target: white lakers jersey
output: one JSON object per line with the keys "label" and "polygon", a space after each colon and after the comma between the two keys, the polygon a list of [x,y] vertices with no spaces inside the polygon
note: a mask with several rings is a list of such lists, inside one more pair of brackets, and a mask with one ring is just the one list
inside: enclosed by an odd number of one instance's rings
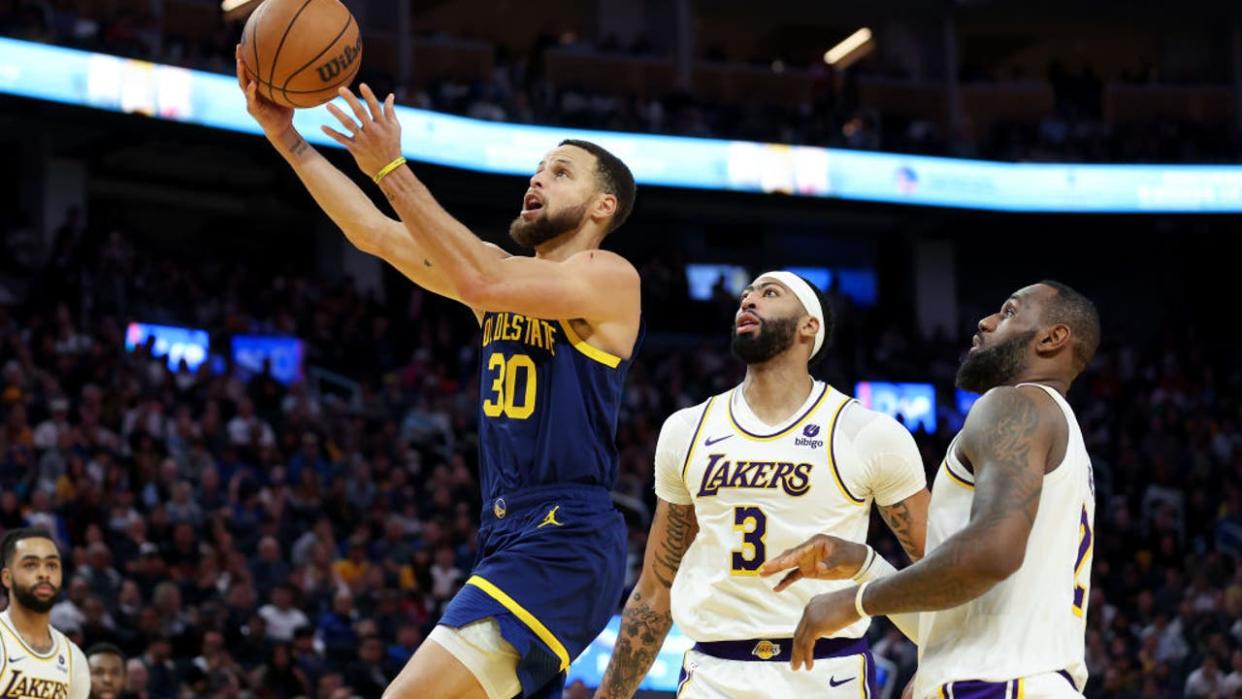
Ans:
{"label": "white lakers jersey", "polygon": [[91,686],[90,672],[87,660],[82,650],[55,628],[49,628],[53,641],[52,648],[46,653],[38,653],[26,644],[12,623],[10,612],[6,609],[0,616],[0,699],[87,699]]}
{"label": "white lakers jersey", "polygon": [[[805,403],[783,425],[763,426],[746,404],[740,387],[670,416],[662,430],[656,456],[656,492],[670,503],[694,506],[699,532],[683,558],[672,588],[671,608],[674,620],[689,637],[697,641],[737,640],[791,637],[806,604],[814,595],[852,585],[851,581],[801,581],[779,594],[772,591],[779,578],[759,579],[758,570],[765,561],[821,532],[860,542],[866,541],[872,500],[886,506],[902,501],[925,487],[925,475],[913,437],[894,419],[869,410],[822,382],[815,382]],[[842,429],[847,425],[861,426],[867,435],[882,432],[891,448],[861,450],[856,443],[860,429]],[[839,637],[859,637],[867,630],[865,619],[840,632]]]}
{"label": "white lakers jersey", "polygon": [[[1087,680],[1084,652],[1084,638],[1094,536],[1094,487],[1090,461],[1075,414],[1060,394],[1047,386],[1038,385],[1056,401],[1067,421],[1067,442],[1064,460],[1044,478],[1041,496],[1021,567],[1014,574],[977,599],[955,608],[921,614],[919,624],[919,668],[916,678],[915,697],[937,696],[944,683],[967,680],[1006,681],[1063,670],[1071,675],[1080,691]],[[926,549],[928,553],[968,524],[974,494],[973,475],[957,459],[955,438],[935,478],[930,504]]]}

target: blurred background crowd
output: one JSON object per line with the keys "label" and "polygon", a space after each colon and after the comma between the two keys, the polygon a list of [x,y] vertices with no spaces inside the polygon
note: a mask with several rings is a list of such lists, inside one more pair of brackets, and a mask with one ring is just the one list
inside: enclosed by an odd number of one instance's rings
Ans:
{"label": "blurred background crowd", "polygon": [[[232,696],[251,688],[260,696],[332,696],[343,685],[359,696],[376,696],[422,640],[470,570],[480,505],[476,477],[477,332],[468,313],[415,291],[386,304],[296,271],[250,273],[222,260],[185,262],[137,248],[121,233],[102,235],[88,225],[49,261],[41,287],[24,302],[0,302],[3,429],[0,433],[0,527],[44,526],[55,533],[72,563],[52,621],[84,646],[113,641],[130,656],[130,686],[139,697]],[[1192,330],[1179,328],[1141,345],[1113,337],[1071,394],[1093,457],[1099,506],[1087,645],[1094,697],[1205,695],[1233,696],[1242,681],[1242,490],[1241,367],[1202,351]],[[632,525],[630,573],[637,575],[653,500],[651,455],[663,416],[735,384],[744,369],[726,350],[732,298],[681,302],[712,327],[692,340],[674,331],[676,316],[655,309],[673,301],[657,281],[675,275],[654,259],[643,267],[652,336],[629,376],[618,436],[622,475],[615,494]],[[124,351],[123,318],[185,319],[214,332],[273,331],[307,337],[310,363],[353,378],[359,389],[352,399],[226,368],[175,371],[146,348]],[[964,341],[956,338],[925,340],[835,296],[840,325],[833,355],[820,373],[845,389],[867,377],[927,378],[947,389]],[[910,674],[916,650],[883,622],[872,627],[878,652]],[[937,434],[916,433],[929,470],[939,461],[951,432],[943,424]],[[877,518],[873,531],[882,552],[897,561],[902,555]]]}

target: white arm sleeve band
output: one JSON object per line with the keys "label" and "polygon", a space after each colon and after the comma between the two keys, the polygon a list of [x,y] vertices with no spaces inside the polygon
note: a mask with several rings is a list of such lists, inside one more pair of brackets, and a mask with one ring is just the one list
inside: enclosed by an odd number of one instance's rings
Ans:
{"label": "white arm sleeve band", "polygon": [[[879,579],[893,575],[898,571],[885,559],[868,546],[869,552],[867,561],[853,578],[855,582],[861,583]],[[907,613],[890,615],[888,617],[895,626],[914,643],[918,644],[918,637],[920,612]]]}

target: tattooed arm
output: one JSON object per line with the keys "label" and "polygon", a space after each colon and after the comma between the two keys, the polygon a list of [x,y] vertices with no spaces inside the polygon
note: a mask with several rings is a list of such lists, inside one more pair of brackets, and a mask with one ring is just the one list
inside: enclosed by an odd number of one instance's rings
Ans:
{"label": "tattooed arm", "polygon": [[[1038,509],[1043,480],[1054,454],[1063,453],[1067,435],[1066,421],[1053,401],[1043,390],[1033,387],[1000,387],[987,392],[972,408],[957,444],[958,454],[972,467],[976,480],[969,523],[920,561],[891,576],[874,581],[865,590],[862,602],[867,614],[878,615],[940,610],[958,606],[981,596],[1018,570],[1023,562],[1028,539]],[[855,587],[813,597],[795,633],[792,666],[813,665],[810,652],[815,640],[851,624],[859,618],[854,606]]]}
{"label": "tattooed arm", "polygon": [[923,559],[927,522],[927,512],[930,495],[925,488],[906,499],[887,507],[879,506],[879,511],[886,524],[893,533],[913,563]]}
{"label": "tattooed arm", "polygon": [[1051,454],[1061,452],[1066,439],[1065,421],[1052,399],[1040,389],[1032,387],[1001,387],[988,392],[971,411],[958,443],[959,455],[974,468],[975,489],[969,523],[920,562],[891,577],[874,582],[865,592],[863,606],[871,614],[938,610],[953,607],[979,597],[1018,570],[1024,559],[1027,542],[1038,508],[1044,478]]}
{"label": "tattooed arm", "polygon": [[620,630],[613,653],[596,696],[597,699],[630,699],[652,665],[672,623],[670,608],[670,589],[684,554],[698,531],[693,505],[675,505],[660,498],[649,535],[642,574],[623,611]]}

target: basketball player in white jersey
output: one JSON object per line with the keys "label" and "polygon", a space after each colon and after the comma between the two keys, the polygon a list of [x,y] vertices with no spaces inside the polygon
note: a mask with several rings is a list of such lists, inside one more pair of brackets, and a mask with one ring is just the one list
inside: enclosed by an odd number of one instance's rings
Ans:
{"label": "basketball player in white jersey", "polygon": [[8,595],[8,608],[0,614],[0,697],[7,699],[88,699],[91,687],[91,678],[87,659],[81,649],[63,634],[50,626],[49,615],[59,593],[62,582],[61,558],[56,544],[45,530],[31,528],[9,530],[0,544],[3,567],[0,571],[0,579]]}
{"label": "basketball player in white jersey", "polygon": [[[1092,468],[1075,415],[1063,396],[1094,355],[1100,336],[1098,313],[1090,300],[1061,283],[1046,281],[1016,291],[997,312],[984,318],[956,378],[959,387],[983,394],[971,409],[962,431],[951,443],[933,483],[925,558],[900,572],[815,597],[806,608],[796,634],[792,666],[819,667],[810,653],[816,639],[852,627],[868,615],[895,615],[919,645],[920,664],[912,690],[915,697],[1025,699],[1080,696],[1087,679],[1084,644],[1095,508]],[[819,537],[771,561],[764,574],[795,567],[791,579],[834,577],[854,571],[867,552],[834,537]]]}
{"label": "basketball player in white jersey", "polygon": [[597,696],[612,699],[630,698],[649,669],[673,621],[697,644],[685,655],[678,697],[748,699],[764,697],[869,697],[874,691],[874,665],[863,637],[869,622],[863,619],[815,645],[816,673],[795,673],[788,668],[793,631],[803,607],[814,594],[850,586],[842,581],[813,582],[791,595],[777,595],[757,573],[769,555],[825,530],[852,541],[865,542],[873,501],[912,559],[922,557],[928,496],[921,456],[910,434],[895,419],[870,410],[810,375],[807,367],[822,355],[830,330],[830,310],[812,285],[788,271],[760,275],[742,294],[732,336],[732,351],[747,364],[746,379],[738,387],[671,415],[662,428],[655,457],[657,509],[649,535],[643,572],[624,610],[620,634]]}

